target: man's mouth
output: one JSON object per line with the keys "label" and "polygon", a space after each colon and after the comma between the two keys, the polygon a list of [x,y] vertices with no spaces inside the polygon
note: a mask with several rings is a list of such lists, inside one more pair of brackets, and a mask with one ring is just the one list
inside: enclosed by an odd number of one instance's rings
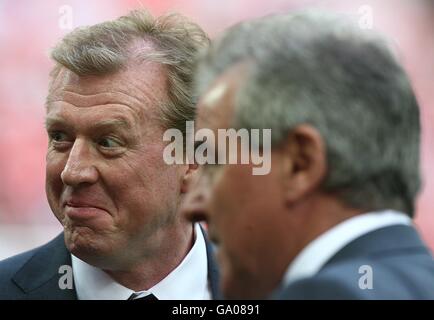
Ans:
{"label": "man's mouth", "polygon": [[100,216],[109,213],[104,207],[92,203],[88,201],[77,200],[75,199],[71,199],[65,201],[63,205],[65,212],[66,216],[67,216],[72,220],[86,220],[99,217]]}

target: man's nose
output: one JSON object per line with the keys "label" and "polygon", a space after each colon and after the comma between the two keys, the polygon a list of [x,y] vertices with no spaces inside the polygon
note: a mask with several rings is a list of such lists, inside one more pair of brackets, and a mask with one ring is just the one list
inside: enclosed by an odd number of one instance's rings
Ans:
{"label": "man's nose", "polygon": [[98,178],[98,172],[95,166],[95,160],[92,154],[91,146],[85,141],[81,139],[76,139],[70,151],[67,162],[61,174],[61,178],[64,184],[66,185],[75,187],[81,184],[92,184],[96,182]]}

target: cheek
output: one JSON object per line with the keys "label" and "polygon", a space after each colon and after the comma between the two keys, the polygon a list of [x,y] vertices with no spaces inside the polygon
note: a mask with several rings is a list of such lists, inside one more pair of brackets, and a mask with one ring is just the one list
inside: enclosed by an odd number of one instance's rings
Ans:
{"label": "cheek", "polygon": [[61,174],[64,168],[66,162],[61,155],[53,155],[47,154],[46,161],[46,180],[45,185],[47,197],[49,204],[56,216],[59,212],[58,207],[60,206],[59,202],[63,188],[63,183],[61,179]]}
{"label": "cheek", "polygon": [[211,203],[212,218],[219,232],[224,232],[228,242],[240,242],[244,239],[240,238],[249,233],[249,226],[252,222],[250,218],[254,205],[253,200],[260,195],[255,194],[256,191],[250,173],[245,174],[246,169],[241,166],[233,166],[229,165],[222,168],[220,173],[216,177],[212,185],[210,205]]}
{"label": "cheek", "polygon": [[218,256],[218,260],[221,271],[221,288],[224,296],[230,299],[239,299],[248,297],[248,292],[251,288],[252,284],[256,283],[256,269],[247,252],[243,250],[239,250],[232,248],[227,248],[227,251],[222,248]]}
{"label": "cheek", "polygon": [[252,176],[250,166],[233,166],[233,170],[228,165],[228,170],[222,173],[213,188],[211,205],[212,213],[212,219],[210,229],[214,231],[222,246],[222,259],[229,273],[255,273],[259,265],[258,261],[270,249],[268,244],[273,236],[273,213],[280,210],[279,192],[274,176]]}
{"label": "cheek", "polygon": [[110,181],[106,179],[106,183],[111,185],[110,191],[110,196],[116,202],[119,209],[123,208],[133,214],[139,214],[138,219],[147,220],[149,215],[164,214],[175,209],[180,192],[180,182],[179,169],[174,166],[168,166],[160,161],[161,154],[149,152],[147,154],[143,154],[128,158],[118,165],[116,169],[112,166],[106,170],[110,177]]}
{"label": "cheek", "polygon": [[212,217],[210,221],[210,232],[214,233],[220,243],[219,255],[222,265],[222,273],[225,273],[228,281],[241,272],[243,268],[247,267],[249,258],[247,256],[248,250],[253,236],[251,226],[252,222],[250,218],[251,213],[249,203],[242,199],[240,192],[244,192],[247,190],[240,190],[234,181],[222,179],[215,186],[211,194],[212,199],[210,209],[212,213]]}

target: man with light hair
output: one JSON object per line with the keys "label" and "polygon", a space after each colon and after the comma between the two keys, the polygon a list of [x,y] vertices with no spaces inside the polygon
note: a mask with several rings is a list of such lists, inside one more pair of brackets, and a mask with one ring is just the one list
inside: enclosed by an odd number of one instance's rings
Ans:
{"label": "man with light hair", "polygon": [[204,165],[199,169],[200,176],[183,203],[183,214],[192,221],[204,220],[208,222],[210,238],[218,244],[218,254],[221,270],[221,288],[225,298],[322,299],[434,299],[434,260],[412,223],[416,198],[420,186],[419,167],[420,122],[418,106],[409,80],[383,40],[331,14],[307,11],[288,15],[271,16],[235,25],[215,42],[201,60],[196,82],[200,95],[196,124],[198,129],[207,128],[215,132],[223,128],[271,129],[271,172],[266,175],[251,175],[254,164]]}
{"label": "man with light hair", "polygon": [[194,57],[200,49],[207,47],[209,40],[200,27],[178,14],[165,15],[155,19],[144,11],[133,11],[129,15],[95,25],[76,29],[62,39],[54,48],[51,55],[55,62],[46,103],[46,127],[49,139],[46,161],[46,192],[50,207],[64,228],[64,232],[46,245],[0,262],[0,299],[207,299],[217,296],[217,273],[210,246],[200,226],[183,220],[177,212],[186,191],[188,180],[195,168],[191,165],[166,165],[162,156],[165,145],[161,136],[167,128],[178,128],[184,132],[185,122],[193,119],[195,100],[192,90],[192,74]]}

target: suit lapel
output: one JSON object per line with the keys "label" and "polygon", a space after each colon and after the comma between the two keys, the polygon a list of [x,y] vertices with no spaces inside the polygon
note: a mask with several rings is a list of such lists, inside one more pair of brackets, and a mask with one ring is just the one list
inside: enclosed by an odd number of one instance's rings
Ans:
{"label": "suit lapel", "polygon": [[34,254],[13,277],[13,280],[17,286],[21,288],[25,294],[27,299],[60,299],[64,300],[73,299],[77,299],[75,289],[60,289],[58,280],[62,277],[63,273],[59,273],[59,268],[64,265],[71,266],[71,256],[64,243],[64,237],[62,232],[60,235],[39,249]]}

